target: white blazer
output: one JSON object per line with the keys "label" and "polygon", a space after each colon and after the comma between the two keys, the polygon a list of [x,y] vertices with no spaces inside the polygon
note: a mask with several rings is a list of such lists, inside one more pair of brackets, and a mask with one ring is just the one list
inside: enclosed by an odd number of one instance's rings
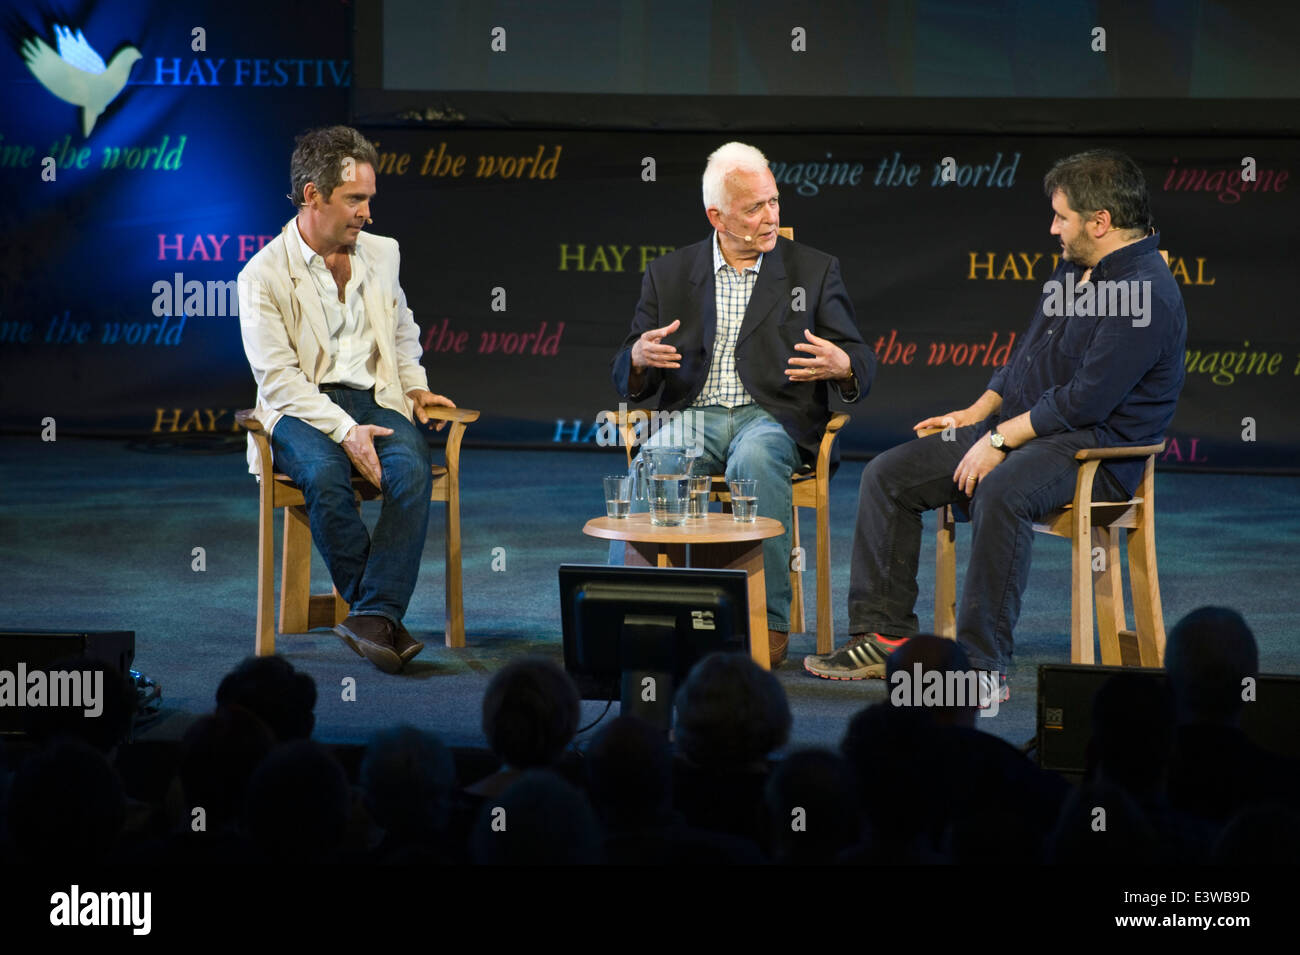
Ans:
{"label": "white blazer", "polygon": [[[330,339],[325,314],[296,237],[287,230],[296,228],[296,218],[285,225],[281,234],[256,253],[239,274],[237,281],[242,341],[257,387],[256,416],[269,434],[283,415],[291,415],[330,435],[351,418],[316,387],[333,363],[338,344]],[[405,395],[412,389],[428,389],[418,330],[399,283],[399,246],[395,239],[362,232],[357,239],[358,253],[365,256],[367,271],[363,286],[365,313],[376,340],[375,399],[380,406],[399,412],[411,420],[413,403]],[[258,458],[250,434],[247,454],[250,473],[259,474]]]}

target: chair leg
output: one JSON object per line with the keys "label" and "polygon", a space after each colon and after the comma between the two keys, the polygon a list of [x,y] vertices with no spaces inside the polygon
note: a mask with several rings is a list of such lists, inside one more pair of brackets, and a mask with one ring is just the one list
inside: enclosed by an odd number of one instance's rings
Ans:
{"label": "chair leg", "polygon": [[448,493],[446,516],[445,557],[445,588],[446,611],[445,646],[453,648],[465,647],[465,630],[463,605],[462,552],[460,525],[458,483],[453,480]]}
{"label": "chair leg", "polygon": [[1092,586],[1094,590],[1099,647],[1102,665],[1118,666],[1123,663],[1118,634],[1126,628],[1126,613],[1123,594],[1121,557],[1118,538],[1124,530],[1093,526],[1092,532]]}
{"label": "chair leg", "polygon": [[1127,547],[1140,665],[1146,667],[1158,667],[1164,664],[1165,632],[1157,569],[1154,530],[1149,502],[1143,501],[1144,517],[1129,535]]}
{"label": "chair leg", "polygon": [[312,548],[306,509],[301,505],[284,507],[284,520],[279,629],[281,633],[303,633],[309,629],[310,582]]}
{"label": "chair leg", "polygon": [[275,623],[273,615],[274,597],[274,509],[268,500],[262,500],[259,507],[258,562],[258,584],[255,641],[254,653],[258,656],[267,656],[275,653]]}
{"label": "chair leg", "polygon": [[331,626],[342,622],[347,616],[349,612],[349,603],[341,597],[336,587],[332,587],[333,611],[333,618]]}
{"label": "chair leg", "polygon": [[[791,554],[788,559],[790,566],[791,599],[789,615],[790,633],[803,633],[806,629],[802,563],[797,566]],[[800,543],[799,505],[792,505],[791,514],[791,539],[794,553],[799,553]]]}
{"label": "chair leg", "polygon": [[956,639],[956,569],[955,546],[955,520],[950,507],[944,507],[938,511],[938,528],[936,538],[936,560],[934,626],[936,635]]}
{"label": "chair leg", "polygon": [[1071,589],[1071,663],[1091,665],[1095,663],[1092,579],[1091,574],[1091,544],[1093,539],[1089,509],[1085,506],[1079,507],[1076,500],[1073,519]]}
{"label": "chair leg", "polygon": [[333,586],[329,593],[311,594],[308,599],[308,607],[306,629],[311,630],[323,627],[332,627],[347,617],[349,606]]}
{"label": "chair leg", "polygon": [[833,646],[834,627],[829,524],[829,500],[819,500],[816,514],[817,582],[817,653],[823,655],[832,652]]}

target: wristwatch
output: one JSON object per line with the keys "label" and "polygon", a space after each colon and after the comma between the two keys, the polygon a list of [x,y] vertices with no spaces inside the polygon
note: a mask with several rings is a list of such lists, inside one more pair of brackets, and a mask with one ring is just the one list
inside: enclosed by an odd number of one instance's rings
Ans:
{"label": "wristwatch", "polygon": [[1011,449],[1005,446],[1005,437],[995,429],[990,432],[989,439],[991,446],[1007,454]]}

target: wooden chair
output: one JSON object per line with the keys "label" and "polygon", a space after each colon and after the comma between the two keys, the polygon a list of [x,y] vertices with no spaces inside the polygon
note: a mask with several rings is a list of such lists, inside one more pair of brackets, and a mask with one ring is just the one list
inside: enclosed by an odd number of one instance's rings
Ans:
{"label": "wooden chair", "polygon": [[[1165,633],[1158,581],[1154,526],[1154,458],[1166,448],[1164,443],[1157,445],[1081,449],[1074,456],[1080,463],[1073,502],[1055,511],[1033,526],[1036,531],[1070,539],[1072,549],[1071,582],[1071,663],[1093,664],[1094,602],[1102,665],[1163,666]],[[956,635],[956,575],[955,542],[956,516],[952,506],[941,508],[936,541],[935,634],[953,639]],[[1114,503],[1091,501],[1096,470],[1104,460],[1144,458],[1146,467],[1135,497]],[[1135,630],[1128,630],[1124,598],[1120,546],[1126,530],[1130,585],[1134,608]],[[931,428],[917,433],[923,437],[943,429]]]}
{"label": "wooden chair", "polygon": [[[259,656],[274,654],[276,630],[272,617],[274,590],[274,509],[284,508],[279,625],[280,633],[298,633],[339,623],[348,615],[348,605],[333,587],[331,593],[310,594],[312,547],[303,493],[286,475],[273,471],[270,438],[250,409],[237,412],[236,421],[252,435],[260,463],[257,618],[254,653]],[[451,648],[465,646],[459,502],[459,452],[466,426],[480,416],[476,410],[438,407],[425,409],[429,418],[452,422],[446,444],[446,466],[434,464],[431,501],[447,503],[447,523],[445,543],[446,645]],[[352,481],[358,502],[382,498],[381,491],[355,472]]]}
{"label": "wooden chair", "polygon": [[[816,518],[817,624],[817,652],[822,655],[833,650],[833,605],[830,564],[829,491],[830,455],[838,433],[851,418],[845,413],[834,413],[828,423],[820,443],[815,469],[792,474],[792,497],[791,530],[793,547],[800,547],[799,507],[815,508]],[[651,412],[642,408],[625,411],[604,411],[598,420],[614,422],[620,434],[630,469],[634,447],[644,439],[643,430],[651,420]],[[790,572],[792,595],[790,611],[790,627],[793,634],[807,630],[802,571],[791,568]],[[724,476],[714,475],[711,499],[730,504],[730,494]]]}

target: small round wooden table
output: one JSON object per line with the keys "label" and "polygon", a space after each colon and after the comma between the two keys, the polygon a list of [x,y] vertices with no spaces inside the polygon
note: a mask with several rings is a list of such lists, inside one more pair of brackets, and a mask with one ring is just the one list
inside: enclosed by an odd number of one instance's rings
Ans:
{"label": "small round wooden table", "polygon": [[738,522],[729,514],[710,513],[703,518],[688,519],[681,525],[668,527],[651,525],[649,513],[634,513],[625,518],[598,517],[588,521],[582,530],[585,535],[603,539],[625,541],[628,545],[624,562],[628,565],[667,567],[688,567],[745,570],[748,576],[749,636],[752,659],[765,669],[770,669],[766,595],[761,541],[784,534],[784,524],[771,518],[759,517],[750,523]]}

